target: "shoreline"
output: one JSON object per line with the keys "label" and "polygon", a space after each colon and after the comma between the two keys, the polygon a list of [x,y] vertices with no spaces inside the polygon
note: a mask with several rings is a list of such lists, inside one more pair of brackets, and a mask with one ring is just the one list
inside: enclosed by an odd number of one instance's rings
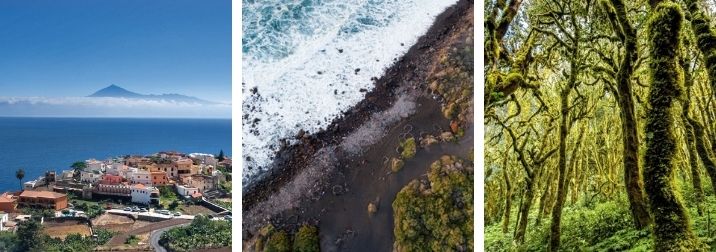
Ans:
{"label": "shoreline", "polygon": [[[308,164],[308,160],[320,149],[328,145],[340,144],[343,138],[347,136],[368,120],[371,115],[384,111],[390,107],[396,100],[396,92],[400,87],[400,83],[421,74],[427,74],[427,70],[422,73],[416,73],[415,69],[424,53],[437,50],[433,47],[455,26],[457,20],[468,7],[472,7],[472,0],[460,0],[459,2],[448,8],[435,18],[434,22],[425,34],[400,58],[396,59],[380,78],[376,79],[374,89],[367,93],[363,100],[344,113],[342,117],[334,119],[328,127],[322,131],[310,135],[300,134],[292,138],[301,141],[289,146],[285,145],[278,151],[269,171],[262,175],[242,189],[243,198],[242,203],[242,209],[246,211],[269,196],[290,181]],[[421,89],[425,89],[426,83],[418,83]],[[418,87],[410,85],[413,89]]]}
{"label": "shoreline", "polygon": [[[446,102],[432,92],[428,84],[433,77],[435,66],[442,56],[461,44],[467,32],[473,32],[473,1],[461,0],[438,15],[426,34],[422,35],[403,57],[399,59],[376,81],[374,89],[359,103],[346,112],[343,117],[334,120],[326,130],[310,135],[296,136],[300,143],[281,149],[272,167],[280,167],[269,172],[259,181],[242,189],[243,231],[242,237],[244,248],[249,250],[259,228],[268,223],[286,230],[295,230],[302,224],[318,225],[322,251],[367,251],[372,250],[383,251],[393,249],[393,233],[392,202],[397,192],[410,181],[423,177],[432,162],[444,154],[456,155],[466,159],[473,147],[473,121],[471,117],[461,122],[460,128],[465,129],[465,135],[456,141],[441,141],[432,145],[419,148],[415,157],[406,161],[403,170],[397,173],[391,172],[387,159],[400,155],[396,149],[398,142],[410,135],[419,140],[428,135],[437,136],[444,132],[454,131],[455,122],[445,118],[443,110]],[[365,209],[372,201],[378,205],[378,212],[370,217]]]}

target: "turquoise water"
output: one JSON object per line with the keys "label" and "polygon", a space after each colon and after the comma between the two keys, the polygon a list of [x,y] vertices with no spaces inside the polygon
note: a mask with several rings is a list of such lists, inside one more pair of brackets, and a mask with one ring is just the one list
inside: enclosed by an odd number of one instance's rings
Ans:
{"label": "turquoise water", "polygon": [[0,117],[0,170],[6,175],[0,176],[0,191],[17,190],[21,184],[15,177],[15,171],[22,167],[26,173],[24,181],[34,179],[48,170],[60,171],[66,169],[75,161],[93,158],[100,159],[129,154],[150,154],[167,150],[173,150],[188,153],[197,152],[218,154],[222,148],[226,155],[231,155],[231,119],[141,119],[107,118],[30,118]]}
{"label": "turquoise water", "polygon": [[280,145],[278,140],[295,136],[301,129],[311,134],[325,128],[345,111],[362,100],[367,92],[374,88],[373,79],[382,76],[384,71],[406,52],[429,28],[436,16],[458,1],[454,0],[279,0],[271,1],[243,0],[242,51],[243,130],[244,164],[244,183],[269,169],[275,154]]}

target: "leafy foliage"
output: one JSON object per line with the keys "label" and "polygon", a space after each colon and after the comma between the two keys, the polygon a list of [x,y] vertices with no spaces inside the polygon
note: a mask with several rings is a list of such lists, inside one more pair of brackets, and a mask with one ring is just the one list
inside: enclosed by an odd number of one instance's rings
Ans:
{"label": "leafy foliage", "polygon": [[78,205],[77,203],[75,207],[80,210],[85,212],[86,215],[90,218],[94,218],[103,214],[104,213],[104,209],[98,204],[94,203],[90,203],[82,201]]}
{"label": "leafy foliage", "polygon": [[293,247],[293,252],[320,252],[320,246],[319,242],[318,231],[316,227],[307,225],[302,225],[299,229],[295,235]]}
{"label": "leafy foliage", "polygon": [[290,246],[290,241],[286,232],[282,230],[278,230],[280,231],[273,232],[267,241],[264,251],[267,252],[289,252],[291,247]]}
{"label": "leafy foliage", "polygon": [[222,221],[212,221],[207,217],[200,215],[195,217],[191,224],[185,227],[179,227],[171,229],[162,234],[160,241],[166,247],[174,251],[191,251],[199,249],[226,247],[231,246],[231,226],[230,222]]}

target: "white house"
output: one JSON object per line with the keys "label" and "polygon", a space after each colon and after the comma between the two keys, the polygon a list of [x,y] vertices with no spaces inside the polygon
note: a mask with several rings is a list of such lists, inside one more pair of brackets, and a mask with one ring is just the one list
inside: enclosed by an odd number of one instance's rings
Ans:
{"label": "white house", "polygon": [[3,212],[0,212],[0,231],[6,231],[5,223],[8,221],[8,214]]}
{"label": "white house", "polygon": [[94,159],[90,159],[85,161],[86,166],[88,166],[84,169],[88,171],[93,171],[104,172],[105,168],[105,164],[102,162]]}
{"label": "white house", "polygon": [[217,164],[217,159],[212,154],[198,153],[193,153],[189,154],[189,157],[199,160],[199,164],[204,164],[214,166],[218,165]]}
{"label": "white house", "polygon": [[137,169],[131,173],[131,177],[130,181],[134,184],[137,184],[152,185],[151,175],[149,171]]}
{"label": "white house", "polygon": [[127,172],[127,166],[122,163],[116,162],[110,166],[106,168],[106,173],[109,174],[121,176],[125,176]]}
{"label": "white house", "polygon": [[136,184],[131,187],[131,201],[134,203],[145,204],[147,205],[151,203],[158,204],[160,196],[159,191],[156,187],[146,186],[142,184]]}
{"label": "white house", "polygon": [[23,183],[23,188],[26,190],[32,190],[35,188],[46,184],[45,177],[41,176],[34,180],[28,181]]}
{"label": "white house", "polygon": [[199,190],[198,188],[187,185],[181,185],[177,184],[176,186],[178,194],[185,197],[190,196],[195,193],[199,192]]}
{"label": "white house", "polygon": [[81,182],[86,183],[94,184],[100,181],[102,176],[102,173],[98,171],[94,170],[92,171],[81,171],[80,174],[80,178]]}
{"label": "white house", "polygon": [[72,181],[74,176],[74,170],[63,170],[60,176],[59,180],[64,181]]}

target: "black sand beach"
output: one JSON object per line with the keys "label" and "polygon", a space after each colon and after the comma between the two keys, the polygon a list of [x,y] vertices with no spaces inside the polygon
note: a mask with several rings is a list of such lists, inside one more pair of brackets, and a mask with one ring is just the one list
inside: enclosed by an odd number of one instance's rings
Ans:
{"label": "black sand beach", "polygon": [[[443,142],[418,149],[415,158],[406,161],[403,170],[392,174],[387,159],[399,155],[396,151],[397,144],[401,139],[411,135],[417,138],[429,134],[437,136],[451,128],[450,121],[444,117],[440,103],[428,88],[429,73],[442,48],[449,46],[466,31],[472,32],[473,1],[461,0],[436,18],[435,23],[423,37],[381,77],[376,80],[376,87],[366,95],[365,99],[332,123],[329,128],[316,134],[297,136],[302,142],[283,149],[274,163],[275,170],[260,181],[245,188],[243,195],[243,237],[245,248],[249,246],[258,229],[270,222],[276,227],[294,230],[303,222],[318,225],[320,233],[322,251],[388,251],[393,247],[393,221],[391,204],[397,192],[410,181],[425,175],[431,162],[446,154],[467,157],[474,143],[472,119],[464,125],[465,135],[456,142]],[[366,208],[370,202],[376,202],[379,210],[370,217]]]}

